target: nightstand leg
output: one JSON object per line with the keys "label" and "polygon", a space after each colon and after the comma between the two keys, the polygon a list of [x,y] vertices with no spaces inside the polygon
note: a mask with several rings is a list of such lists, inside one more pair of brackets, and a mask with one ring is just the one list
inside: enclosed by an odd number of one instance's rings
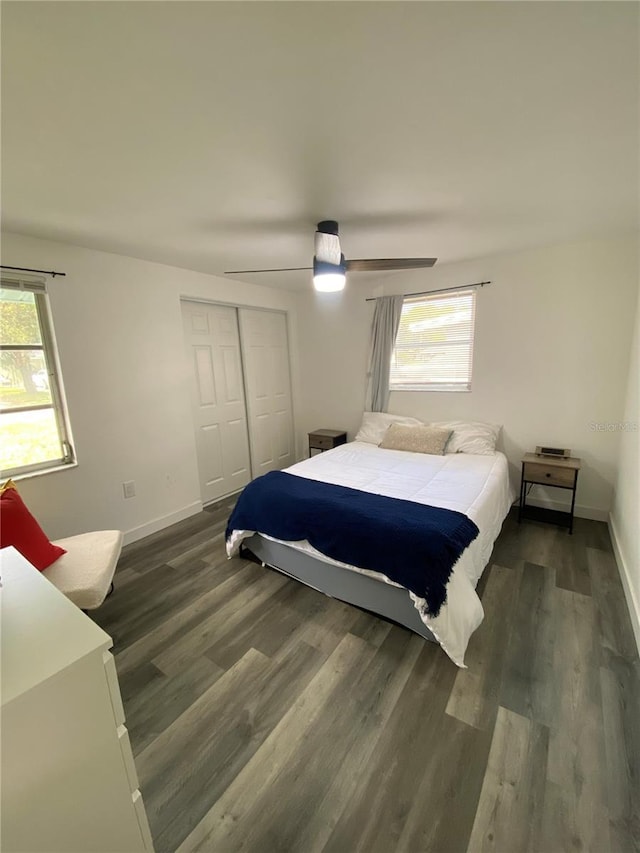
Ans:
{"label": "nightstand leg", "polygon": [[525,496],[525,489],[524,472],[523,468],[522,475],[520,493],[519,505],[518,516],[518,522],[520,525],[521,521],[523,507],[523,503]]}
{"label": "nightstand leg", "polygon": [[573,529],[574,511],[576,492],[576,488],[575,485],[572,494],[572,500],[571,504],[570,517],[569,534],[572,535]]}
{"label": "nightstand leg", "polygon": [[521,523],[522,509],[522,485],[521,483],[520,492],[518,506],[518,516],[517,520],[519,525]]}

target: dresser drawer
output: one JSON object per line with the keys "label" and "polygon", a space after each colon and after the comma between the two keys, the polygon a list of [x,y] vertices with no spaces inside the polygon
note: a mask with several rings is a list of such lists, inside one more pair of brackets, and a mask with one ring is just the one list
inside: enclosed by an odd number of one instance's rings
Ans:
{"label": "dresser drawer", "polygon": [[152,853],[154,849],[148,821],[142,797],[140,791],[136,790],[132,795],[132,800],[138,821],[141,834],[145,848]]}
{"label": "dresser drawer", "polygon": [[106,651],[103,654],[103,660],[111,702],[117,727],[122,725],[125,719],[125,715],[119,687],[114,657],[110,652]]}
{"label": "dresser drawer", "polygon": [[526,462],[523,467],[523,479],[529,482],[572,488],[574,485],[576,474],[576,469],[547,465],[544,463],[536,463]]}
{"label": "dresser drawer", "polygon": [[126,770],[131,792],[135,792],[139,788],[139,783],[127,729],[125,725],[120,725],[117,730],[118,738],[123,760]]}

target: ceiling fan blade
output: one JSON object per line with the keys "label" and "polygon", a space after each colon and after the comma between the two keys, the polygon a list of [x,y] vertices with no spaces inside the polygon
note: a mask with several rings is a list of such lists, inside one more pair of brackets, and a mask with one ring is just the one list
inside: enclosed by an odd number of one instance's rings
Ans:
{"label": "ceiling fan blade", "polygon": [[398,258],[394,259],[364,259],[346,260],[346,272],[383,271],[389,271],[415,269],[432,267],[436,262],[438,258]]}
{"label": "ceiling fan blade", "polygon": [[314,267],[303,267],[301,268],[287,268],[269,269],[247,270],[241,270],[225,271],[224,275],[225,274],[240,274],[259,273],[266,272],[271,273],[275,272],[292,271],[297,271],[312,270]]}

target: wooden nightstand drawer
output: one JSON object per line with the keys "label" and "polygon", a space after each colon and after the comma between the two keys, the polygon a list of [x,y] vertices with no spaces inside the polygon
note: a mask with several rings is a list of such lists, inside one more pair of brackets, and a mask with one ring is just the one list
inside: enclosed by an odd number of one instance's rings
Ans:
{"label": "wooden nightstand drawer", "polygon": [[334,439],[330,437],[322,436],[310,436],[310,446],[314,449],[331,449],[334,445]]}
{"label": "wooden nightstand drawer", "polygon": [[312,450],[325,451],[339,446],[346,443],[347,439],[347,434],[345,431],[325,429],[318,429],[308,434],[309,444],[309,449],[310,455]]}
{"label": "wooden nightstand drawer", "polygon": [[574,484],[576,475],[576,469],[559,467],[548,465],[543,462],[539,463],[530,463],[528,462],[524,464],[523,473],[524,478],[527,482],[572,488]]}

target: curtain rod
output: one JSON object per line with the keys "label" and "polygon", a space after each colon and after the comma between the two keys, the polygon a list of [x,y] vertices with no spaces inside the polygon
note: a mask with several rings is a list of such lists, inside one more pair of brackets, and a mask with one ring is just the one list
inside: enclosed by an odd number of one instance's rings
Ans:
{"label": "curtain rod", "polygon": [[42,270],[36,269],[16,267],[14,266],[0,265],[0,269],[3,269],[17,271],[21,271],[48,275],[52,277],[61,276],[66,276],[66,273],[62,272]]}
{"label": "curtain rod", "polygon": [[[451,287],[427,291],[402,294],[402,296],[406,298],[416,296],[423,296],[450,291],[464,290],[465,289],[475,287],[482,287],[491,283],[491,281],[483,281],[468,285]],[[364,301],[375,301],[377,297],[369,297]]]}

